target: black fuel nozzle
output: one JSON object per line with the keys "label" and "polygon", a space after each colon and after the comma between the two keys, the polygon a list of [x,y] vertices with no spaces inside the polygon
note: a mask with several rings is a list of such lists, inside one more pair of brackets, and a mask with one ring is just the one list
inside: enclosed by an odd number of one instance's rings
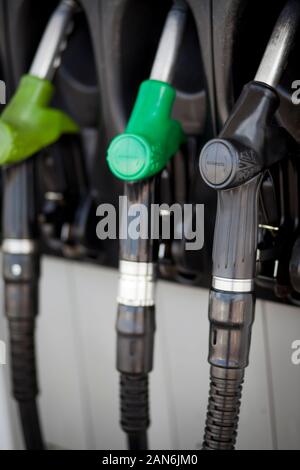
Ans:
{"label": "black fuel nozzle", "polygon": [[288,156],[292,139],[285,130],[276,126],[275,115],[279,105],[279,99],[275,87],[284,69],[297,27],[300,15],[300,4],[294,0],[287,3],[279,18],[254,81],[246,85],[230,116],[218,138],[208,142],[202,150],[200,158],[200,171],[204,181],[218,192],[218,201],[213,250],[213,276],[209,307],[210,330],[209,359],[211,366],[211,385],[203,449],[234,449],[237,435],[240,401],[245,368],[248,364],[252,324],[254,319],[254,282],[256,266],[257,235],[258,229],[258,198],[264,171],[272,165]]}

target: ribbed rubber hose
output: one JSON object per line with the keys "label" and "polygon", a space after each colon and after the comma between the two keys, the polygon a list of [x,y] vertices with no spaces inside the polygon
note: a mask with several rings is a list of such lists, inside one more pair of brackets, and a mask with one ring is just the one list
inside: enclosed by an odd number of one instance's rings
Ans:
{"label": "ribbed rubber hose", "polygon": [[23,319],[9,319],[10,346],[13,395],[18,404],[24,439],[27,450],[44,450],[42,434],[38,414],[36,399],[38,392],[36,367],[35,348],[34,338],[35,322],[34,318]]}
{"label": "ribbed rubber hose", "polygon": [[238,369],[226,369],[212,366],[210,374],[210,389],[206,423],[203,446],[203,450],[234,450],[236,442],[240,408],[243,382],[244,378],[244,370]]}
{"label": "ribbed rubber hose", "polygon": [[147,450],[148,448],[147,430],[150,424],[149,411],[148,374],[137,375],[127,374],[120,374],[120,392],[121,414],[121,426],[123,430],[127,435],[128,441],[128,446],[129,450]]}

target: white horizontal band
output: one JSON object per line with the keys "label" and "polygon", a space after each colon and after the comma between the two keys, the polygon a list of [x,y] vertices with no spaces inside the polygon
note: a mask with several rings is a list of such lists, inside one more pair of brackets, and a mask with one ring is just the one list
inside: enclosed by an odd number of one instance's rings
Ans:
{"label": "white horizontal band", "polygon": [[254,283],[253,279],[233,279],[217,277],[213,277],[212,286],[215,289],[228,292],[251,292],[253,291]]}
{"label": "white horizontal band", "polygon": [[25,255],[33,253],[36,251],[36,244],[33,240],[27,239],[4,239],[2,245],[2,252],[8,254]]}
{"label": "white horizontal band", "polygon": [[145,263],[126,261],[121,261],[120,264],[119,271],[120,275],[119,282],[118,303],[130,306],[153,306],[155,303],[155,271],[156,265],[153,263]]}

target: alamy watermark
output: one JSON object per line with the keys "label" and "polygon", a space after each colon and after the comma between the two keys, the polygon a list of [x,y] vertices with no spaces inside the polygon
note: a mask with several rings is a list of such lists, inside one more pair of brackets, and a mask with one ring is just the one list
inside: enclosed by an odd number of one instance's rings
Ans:
{"label": "alamy watermark", "polygon": [[5,105],[6,103],[6,85],[4,81],[0,80],[0,104]]}
{"label": "alamy watermark", "polygon": [[294,340],[292,343],[291,348],[293,351],[291,357],[291,361],[293,365],[300,365],[300,340]]}
{"label": "alamy watermark", "polygon": [[97,209],[96,215],[101,218],[97,225],[96,232],[97,236],[100,240],[113,239],[117,239],[124,240],[128,239],[135,240],[145,240],[149,239],[156,240],[184,240],[186,251],[193,251],[202,249],[204,244],[204,204],[186,204],[182,205],[178,203],[172,205],[164,204],[151,204],[150,207],[142,203],[132,204],[129,203],[127,196],[120,196],[118,211],[113,204],[101,204]]}
{"label": "alamy watermark", "polygon": [[296,91],[294,91],[291,96],[292,103],[295,105],[299,105],[300,103],[300,80],[294,80],[291,85],[291,88]]}

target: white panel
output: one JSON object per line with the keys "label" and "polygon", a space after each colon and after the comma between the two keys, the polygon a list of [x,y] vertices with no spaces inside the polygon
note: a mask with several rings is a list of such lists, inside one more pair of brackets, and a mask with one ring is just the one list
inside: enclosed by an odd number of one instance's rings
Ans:
{"label": "white panel", "polygon": [[271,420],[271,411],[269,401],[268,381],[267,372],[265,348],[265,341],[262,320],[261,302],[256,302],[256,308],[255,319],[252,332],[252,336],[249,365],[246,371],[243,392],[237,446],[238,449],[262,449],[269,450],[273,448]]}
{"label": "white panel", "polygon": [[272,382],[273,388],[275,412],[274,420],[276,425],[278,444],[278,449],[300,449],[300,408],[299,404],[300,388],[300,365],[293,365],[291,360],[292,350],[291,346],[294,340],[300,340],[300,309],[297,307],[291,307],[269,302],[265,302],[265,312],[269,336],[269,346],[270,350]]}
{"label": "white panel", "polygon": [[81,379],[86,382],[86,396],[92,436],[89,443],[89,449],[116,449],[124,447],[124,439],[118,423],[119,419],[118,412],[118,375],[115,371],[115,336],[114,332],[115,316],[116,272],[109,270],[104,270],[100,273],[98,268],[81,265],[73,269],[72,277],[68,280],[72,284],[75,295],[74,302],[74,319],[77,323],[81,338],[81,348],[83,356],[81,375]]}
{"label": "white panel", "polygon": [[84,428],[85,411],[84,406],[86,398],[81,392],[81,384],[79,372],[79,366],[81,362],[81,354],[74,324],[74,316],[73,299],[75,292],[69,290],[68,278],[73,265],[55,260],[48,259],[43,262],[40,302],[40,311],[37,330],[40,386],[41,392],[40,404],[42,411],[42,422],[46,441],[64,448],[75,449],[82,449],[86,447]]}
{"label": "white panel", "polygon": [[[75,282],[73,286],[76,293],[78,308],[77,312],[82,334],[86,369],[85,374],[89,381],[88,390],[91,408],[90,413],[93,425],[94,437],[92,447],[104,449],[125,448],[125,438],[119,427],[119,375],[115,369],[115,353],[116,337],[115,332],[116,310],[116,300],[118,275],[116,270],[93,268],[81,266],[74,270]],[[164,374],[159,341],[155,353],[155,372],[150,375],[151,410],[152,423],[149,439],[152,446],[158,448],[171,447],[167,417],[168,410],[166,390],[164,384]],[[81,288],[84,279],[85,288]]]}
{"label": "white panel", "polygon": [[205,410],[207,405],[208,387],[208,370],[207,361],[208,339],[208,328],[207,313],[208,293],[204,290],[187,287],[179,287],[170,283],[160,282],[158,292],[158,316],[164,324],[164,356],[166,373],[169,377],[168,384],[168,396],[171,401],[172,409],[173,432],[176,448],[181,449],[195,449],[201,447],[205,420]]}

